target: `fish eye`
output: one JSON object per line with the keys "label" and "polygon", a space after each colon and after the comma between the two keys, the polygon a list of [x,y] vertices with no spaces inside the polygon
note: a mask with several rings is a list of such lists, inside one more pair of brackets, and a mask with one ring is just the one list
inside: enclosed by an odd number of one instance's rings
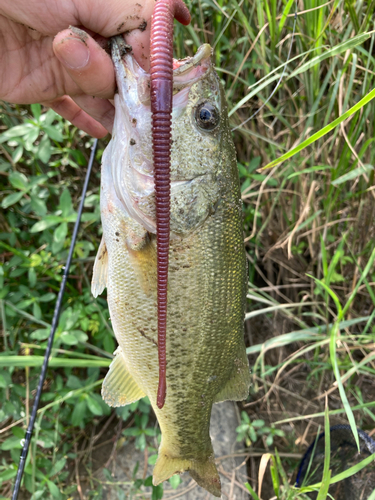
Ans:
{"label": "fish eye", "polygon": [[198,127],[203,130],[211,131],[215,129],[218,125],[220,121],[220,115],[218,110],[215,106],[208,102],[203,102],[196,108],[195,115],[195,119]]}

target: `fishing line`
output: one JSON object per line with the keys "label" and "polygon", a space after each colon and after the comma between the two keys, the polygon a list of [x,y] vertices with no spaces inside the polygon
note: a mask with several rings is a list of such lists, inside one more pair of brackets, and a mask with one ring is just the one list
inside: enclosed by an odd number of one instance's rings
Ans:
{"label": "fishing line", "polygon": [[86,193],[98,143],[98,139],[95,139],[92,148],[89,160],[80,203],[74,228],[68,256],[65,267],[63,269],[63,274],[59,292],[56,302],[52,322],[51,329],[40,375],[37,390],[29,423],[24,440],[12,496],[12,500],[17,500],[25,467],[26,460],[33,432],[43,386],[47,371],[49,360],[51,353],[55,332],[57,328],[63,297],[68,276],[81,219]]}
{"label": "fishing line", "polygon": [[243,122],[241,123],[237,126],[231,129],[232,132],[236,130],[244,125],[258,114],[267,104],[273,96],[280,85],[283,78],[285,74],[289,60],[290,60],[291,52],[293,45],[295,33],[297,17],[297,10],[294,15],[294,19],[292,36],[288,54],[286,62],[281,75],[274,89],[270,95],[267,99],[257,111]]}

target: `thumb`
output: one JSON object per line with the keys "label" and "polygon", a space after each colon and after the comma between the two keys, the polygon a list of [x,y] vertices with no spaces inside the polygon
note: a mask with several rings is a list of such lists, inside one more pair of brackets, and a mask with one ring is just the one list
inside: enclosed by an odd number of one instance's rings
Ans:
{"label": "thumb", "polygon": [[77,85],[82,93],[89,95],[108,99],[113,97],[115,88],[115,79],[114,68],[110,56],[97,44],[93,38],[84,31],[77,28],[72,27],[57,34],[53,43],[53,48],[55,55],[76,85],[71,85],[71,90],[68,83],[64,93],[72,95],[77,94]]}

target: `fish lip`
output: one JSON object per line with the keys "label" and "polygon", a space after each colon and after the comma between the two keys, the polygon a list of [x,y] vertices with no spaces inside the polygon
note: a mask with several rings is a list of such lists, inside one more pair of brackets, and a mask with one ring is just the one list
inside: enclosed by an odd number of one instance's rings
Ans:
{"label": "fish lip", "polygon": [[[173,69],[173,84],[174,90],[180,90],[195,83],[205,77],[211,66],[212,47],[208,44],[203,44],[197,51],[195,55],[181,60],[174,60],[174,66],[178,66]],[[192,75],[189,79],[190,72]]]}
{"label": "fish lip", "polygon": [[[189,57],[179,60],[174,59],[173,78],[173,92],[175,93],[195,83],[205,77],[207,73],[212,67],[211,58],[213,50],[209,44],[204,44],[198,48],[196,53],[193,57]],[[122,36],[116,36],[111,39],[112,53],[112,58],[115,64],[130,65],[127,61],[131,58],[133,63],[132,70],[139,71],[140,82],[138,83],[145,89],[150,87],[150,74],[141,69],[132,54],[132,47],[126,43]],[[142,101],[147,100],[140,96]],[[145,93],[145,90],[141,93]]]}

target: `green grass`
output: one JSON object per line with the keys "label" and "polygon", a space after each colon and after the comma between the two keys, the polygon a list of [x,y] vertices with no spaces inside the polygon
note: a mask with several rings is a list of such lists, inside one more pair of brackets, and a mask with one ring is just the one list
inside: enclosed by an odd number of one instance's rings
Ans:
{"label": "green grass", "polygon": [[[297,16],[294,40],[291,46],[295,1],[194,0],[187,3],[192,13],[192,25],[187,28],[175,25],[175,56],[192,55],[200,44],[208,41],[214,48],[214,62],[225,86],[237,150],[244,206],[245,239],[249,263],[249,289],[246,328],[247,350],[253,369],[253,385],[249,405],[242,408],[249,416],[250,423],[242,422],[243,432],[256,438],[250,449],[272,454],[271,473],[266,472],[262,494],[290,500],[305,500],[309,491],[293,487],[293,474],[299,461],[284,457],[287,452],[303,452],[322,424],[344,422],[370,431],[374,426],[375,328],[374,214],[375,114],[374,3],[304,1]],[[0,446],[5,458],[0,464],[1,488],[8,499],[20,448],[9,451],[9,445],[22,439],[27,422],[65,259],[89,151],[90,139],[50,111],[46,112],[38,105],[27,107],[2,105],[0,113],[0,184],[3,211],[0,216],[0,314],[3,330],[0,352],[0,427]],[[64,499],[76,492],[78,478],[70,472],[78,464],[86,469],[89,499],[101,494],[101,483],[92,477],[88,455],[77,455],[74,446],[81,443],[90,422],[99,427],[110,419],[110,409],[102,404],[98,389],[115,346],[108,319],[109,315],[104,298],[92,299],[89,288],[93,261],[99,240],[99,172],[97,163],[91,183],[81,231],[53,353],[43,398],[38,439],[34,438],[23,487],[36,499],[39,494]],[[124,422],[150,414],[147,402],[117,412]],[[149,479],[128,484],[130,495],[143,490]],[[326,464],[324,484],[313,486],[323,499],[330,473]],[[247,484],[253,498],[257,498],[257,480]],[[155,456],[155,441],[142,442]],[[285,68],[284,78],[272,97],[268,100]],[[293,397],[294,405],[287,406],[282,398]],[[134,430],[142,434],[145,417]],[[252,427],[250,421],[264,422],[264,427]],[[265,103],[254,119],[247,119]],[[104,144],[96,156],[99,163]]]}

